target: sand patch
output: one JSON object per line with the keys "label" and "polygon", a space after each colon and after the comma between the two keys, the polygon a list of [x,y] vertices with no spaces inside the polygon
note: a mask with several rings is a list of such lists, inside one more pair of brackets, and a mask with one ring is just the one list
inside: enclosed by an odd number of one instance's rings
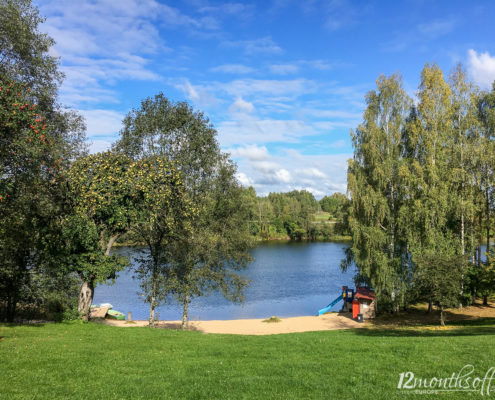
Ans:
{"label": "sand patch", "polygon": [[[281,318],[280,322],[274,323],[267,323],[262,321],[265,319],[248,319],[226,320],[200,321],[189,321],[189,329],[206,333],[229,334],[258,335],[262,335],[329,330],[359,328],[368,324],[359,323],[351,319],[349,314],[342,314],[332,313],[319,316],[308,316],[285,318]],[[107,319],[99,322],[112,326],[127,327],[139,327],[148,326],[148,321],[134,321],[136,324],[126,324],[125,321],[109,320]],[[181,321],[161,321],[157,325],[158,328],[172,329],[180,329]]]}

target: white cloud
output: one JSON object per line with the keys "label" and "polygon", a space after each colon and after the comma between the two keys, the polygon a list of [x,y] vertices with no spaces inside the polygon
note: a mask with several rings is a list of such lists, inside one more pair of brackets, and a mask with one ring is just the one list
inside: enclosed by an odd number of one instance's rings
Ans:
{"label": "white cloud", "polygon": [[475,50],[471,49],[468,52],[468,68],[471,75],[474,81],[480,86],[484,88],[490,88],[492,84],[495,80],[495,56],[491,56],[488,52],[478,54]]}
{"label": "white cloud", "polygon": [[422,23],[409,28],[405,27],[395,33],[395,38],[383,45],[383,50],[394,52],[402,51],[409,47],[414,45],[420,47],[424,47],[428,42],[450,33],[453,31],[457,23],[456,19],[450,18],[444,18],[430,21],[426,21]]}
{"label": "white cloud", "polygon": [[269,160],[270,156],[266,147],[262,146],[253,145],[251,146],[240,147],[228,150],[229,153],[234,157],[240,157],[249,159],[251,161],[260,161]]}
{"label": "white cloud", "polygon": [[295,142],[298,138],[309,135],[314,135],[318,133],[312,127],[301,120],[288,120],[260,119],[253,117],[246,117],[231,121],[224,121],[218,124],[219,141],[222,146],[242,145],[245,144],[279,142]]}
{"label": "white cloud", "polygon": [[239,181],[243,186],[248,187],[253,185],[253,183],[252,179],[248,177],[245,173],[240,172],[236,174],[236,176]]}
{"label": "white cloud", "polygon": [[440,20],[436,20],[425,23],[418,25],[417,29],[419,33],[426,37],[432,38],[432,39],[449,33],[455,28],[456,22],[454,19],[450,18],[451,19]]}
{"label": "white cloud", "polygon": [[[107,87],[125,79],[152,81],[162,77],[152,70],[151,62],[156,57],[172,51],[160,36],[159,26],[168,29],[187,28],[191,31],[198,30],[213,30],[219,28],[215,18],[209,15],[195,18],[185,14],[178,9],[154,0],[100,0],[77,2],[61,0],[47,0],[41,2],[40,13],[48,18],[41,28],[57,41],[51,52],[61,57],[61,70],[67,75],[60,92],[62,103],[78,107],[81,103],[101,101],[116,102],[116,94]],[[180,58],[180,54],[176,54],[175,59]]]}
{"label": "white cloud", "polygon": [[209,107],[217,103],[217,99],[211,94],[212,90],[199,85],[192,85],[188,79],[184,79],[177,84],[177,79],[170,80],[170,84],[183,91],[184,95],[198,106],[203,107]]}
{"label": "white cloud", "polygon": [[293,74],[299,72],[300,68],[299,65],[295,64],[274,64],[269,67],[271,72],[275,74],[284,75]]}
{"label": "white cloud", "polygon": [[268,55],[269,54],[279,54],[283,53],[283,49],[275,43],[271,37],[265,37],[257,39],[251,40],[230,41],[226,41],[221,44],[224,46],[229,47],[242,48],[245,54],[249,55],[262,54]]}
{"label": "white cloud", "polygon": [[292,98],[307,93],[313,93],[316,89],[316,85],[313,81],[305,79],[281,80],[269,80],[247,79],[239,79],[226,83],[216,85],[221,89],[231,95],[238,96],[258,95],[267,94],[272,97],[286,95]]}
{"label": "white cloud", "polygon": [[235,101],[230,107],[229,109],[231,113],[252,113],[254,110],[254,106],[253,104],[242,99],[242,97],[238,97]]}
{"label": "white cloud", "polygon": [[319,197],[336,192],[346,193],[346,185],[347,161],[351,154],[326,155],[304,155],[296,150],[288,148],[278,149],[279,155],[272,155],[265,146],[254,146],[243,146],[228,150],[235,159],[241,171],[238,175],[239,181],[245,186],[253,186],[259,195],[266,195],[270,192],[285,192],[293,190],[307,190]]}
{"label": "white cloud", "polygon": [[224,64],[210,69],[210,71],[215,72],[227,73],[232,74],[247,74],[253,72],[254,70],[253,68],[240,64]]}
{"label": "white cloud", "polygon": [[103,152],[111,148],[111,143],[110,141],[98,140],[93,140],[89,142],[89,152],[92,153],[98,153]]}
{"label": "white cloud", "polygon": [[288,183],[291,182],[292,178],[290,172],[287,170],[283,168],[276,171],[275,170],[275,175],[278,180],[284,183]]}
{"label": "white cloud", "polygon": [[115,111],[96,109],[94,110],[81,110],[79,111],[85,119],[87,128],[87,133],[88,137],[101,136],[109,136],[117,134],[122,127],[122,122],[124,115]]}
{"label": "white cloud", "polygon": [[307,168],[300,170],[296,170],[296,173],[297,171],[299,175],[308,177],[325,178],[326,178],[326,174],[325,174],[317,168],[313,167],[314,168]]}

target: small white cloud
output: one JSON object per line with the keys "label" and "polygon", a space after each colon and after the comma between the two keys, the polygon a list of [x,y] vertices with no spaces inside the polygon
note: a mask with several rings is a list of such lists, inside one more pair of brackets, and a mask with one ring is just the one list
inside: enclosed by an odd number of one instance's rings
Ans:
{"label": "small white cloud", "polygon": [[289,171],[285,169],[280,169],[275,172],[275,174],[276,178],[282,182],[284,183],[288,183],[292,180],[291,175]]}
{"label": "small white cloud", "polygon": [[417,28],[420,34],[430,38],[434,38],[450,33],[454,28],[457,22],[453,19],[447,19],[445,20],[437,20],[421,24]]}
{"label": "small white cloud", "polygon": [[275,43],[271,37],[258,38],[260,39],[237,41],[227,41],[223,43],[224,46],[231,47],[236,47],[243,48],[244,52],[248,55],[261,54],[279,54],[283,52],[282,48],[281,48]]}
{"label": "small white cloud", "polygon": [[238,180],[241,184],[242,185],[246,187],[252,186],[254,182],[253,182],[251,178],[248,177],[245,173],[241,172],[240,172],[236,174],[236,176]]}
{"label": "small white cloud", "polygon": [[89,142],[89,152],[93,154],[94,153],[98,153],[103,152],[110,149],[111,145],[111,142],[102,140],[93,140]]}
{"label": "small white cloud", "polygon": [[299,65],[295,64],[274,64],[269,67],[271,72],[275,74],[284,75],[293,74],[299,72],[300,68]]}
{"label": "small white cloud", "polygon": [[195,88],[191,85],[189,81],[186,81],[183,87],[183,89],[186,94],[189,98],[190,99],[194,101],[198,101],[200,97],[198,93]]}
{"label": "small white cloud", "polygon": [[235,101],[230,107],[229,109],[231,113],[252,113],[254,110],[254,105],[250,102],[243,100],[242,97],[238,97]]}
{"label": "small white cloud", "polygon": [[471,49],[468,52],[468,68],[471,75],[474,81],[480,86],[484,88],[489,88],[495,80],[495,56],[491,56],[488,52],[478,54],[475,50]]}
{"label": "small white cloud", "polygon": [[210,69],[210,71],[215,72],[227,73],[234,74],[247,74],[253,72],[254,70],[253,68],[240,64],[225,64]]}
{"label": "small white cloud", "polygon": [[264,146],[250,145],[252,146],[240,147],[229,150],[229,152],[233,157],[240,157],[249,159],[251,161],[260,161],[269,160],[270,156],[266,147]]}
{"label": "small white cloud", "polygon": [[311,177],[322,178],[326,178],[326,175],[321,171],[317,168],[313,168],[308,168],[296,171],[300,174],[299,175],[308,177],[313,178]]}
{"label": "small white cloud", "polygon": [[203,86],[191,84],[188,79],[184,79],[180,84],[176,80],[170,79],[169,81],[171,85],[175,86],[177,88],[182,90],[187,99],[193,102],[197,105],[203,107],[207,107],[213,104],[217,103],[217,99],[211,95],[209,93]]}
{"label": "small white cloud", "polygon": [[88,137],[101,136],[108,136],[117,134],[120,130],[122,126],[123,115],[117,111],[96,109],[97,110],[80,110],[80,112],[85,119],[87,128],[87,133]]}

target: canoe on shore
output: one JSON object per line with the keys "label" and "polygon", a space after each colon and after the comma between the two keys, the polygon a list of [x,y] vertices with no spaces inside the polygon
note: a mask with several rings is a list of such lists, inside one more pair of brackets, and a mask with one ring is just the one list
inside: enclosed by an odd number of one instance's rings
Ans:
{"label": "canoe on shore", "polygon": [[110,308],[107,312],[107,313],[106,317],[110,319],[121,320],[125,320],[125,315],[121,312],[111,309]]}

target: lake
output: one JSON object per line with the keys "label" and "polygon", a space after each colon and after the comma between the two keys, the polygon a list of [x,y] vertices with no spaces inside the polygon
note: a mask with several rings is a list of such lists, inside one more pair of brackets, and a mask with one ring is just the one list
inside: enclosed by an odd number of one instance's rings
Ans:
{"label": "lake", "polygon": [[[233,304],[227,301],[217,292],[208,296],[194,299],[190,306],[189,315],[191,320],[218,320],[246,318],[266,318],[273,315],[281,317],[316,315],[318,310],[324,307],[340,294],[342,285],[353,286],[354,271],[341,272],[340,263],[349,244],[344,243],[324,242],[278,242],[274,243],[264,243],[251,250],[252,256],[256,259],[248,265],[245,274],[252,282],[245,292],[245,302],[241,304]],[[125,313],[131,310],[133,320],[143,320],[149,317],[149,305],[143,302],[138,294],[139,290],[139,282],[133,279],[132,267],[121,272],[113,285],[99,285],[95,290],[94,304],[109,302],[114,308]],[[179,320],[182,316],[182,309],[180,305],[171,303],[158,307],[159,320]],[[136,249],[128,248],[117,248],[116,253],[129,256],[138,255]],[[339,302],[333,309],[337,311],[342,306]]]}

